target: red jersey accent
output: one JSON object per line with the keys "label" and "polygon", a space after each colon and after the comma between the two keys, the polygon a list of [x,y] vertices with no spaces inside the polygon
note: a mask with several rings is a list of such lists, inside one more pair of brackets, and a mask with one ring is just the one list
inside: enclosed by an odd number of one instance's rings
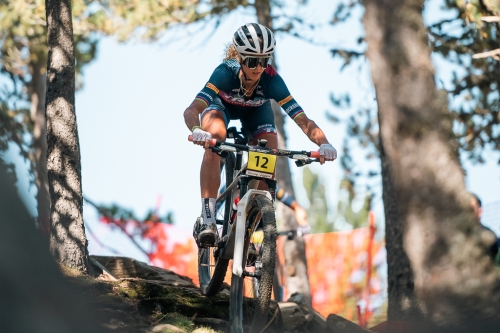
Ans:
{"label": "red jersey accent", "polygon": [[265,70],[266,73],[271,76],[276,76],[274,75],[278,74],[276,70],[272,65],[268,65]]}

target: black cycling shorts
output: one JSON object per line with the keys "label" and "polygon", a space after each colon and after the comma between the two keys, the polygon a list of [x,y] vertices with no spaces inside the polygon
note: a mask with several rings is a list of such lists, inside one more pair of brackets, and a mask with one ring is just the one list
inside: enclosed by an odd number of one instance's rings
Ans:
{"label": "black cycling shorts", "polygon": [[242,129],[251,132],[253,139],[265,134],[277,134],[277,133],[274,121],[274,116],[270,100],[268,100],[263,104],[257,107],[242,107],[235,105],[230,105],[223,102],[217,95],[208,107],[203,111],[202,116],[209,111],[216,110],[222,113],[227,128],[230,120],[240,120],[242,125]]}

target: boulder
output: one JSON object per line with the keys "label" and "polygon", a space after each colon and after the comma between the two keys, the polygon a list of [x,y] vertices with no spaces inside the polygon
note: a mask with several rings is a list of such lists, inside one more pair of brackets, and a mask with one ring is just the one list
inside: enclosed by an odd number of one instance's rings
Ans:
{"label": "boulder", "polygon": [[175,273],[175,272],[165,269],[149,265],[143,262],[128,257],[106,256],[94,256],[90,256],[104,267],[111,276],[117,279],[124,279],[135,278],[147,280],[174,287],[193,288],[198,288],[190,278]]}

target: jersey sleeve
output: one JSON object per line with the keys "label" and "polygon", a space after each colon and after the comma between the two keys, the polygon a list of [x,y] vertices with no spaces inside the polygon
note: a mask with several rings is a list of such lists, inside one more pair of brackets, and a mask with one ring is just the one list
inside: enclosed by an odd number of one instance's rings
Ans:
{"label": "jersey sleeve", "polygon": [[293,120],[296,120],[299,116],[305,114],[302,108],[291,95],[284,81],[280,75],[276,73],[273,78],[269,86],[269,97],[275,100],[285,111]]}
{"label": "jersey sleeve", "polygon": [[211,76],[209,80],[201,91],[197,95],[195,99],[204,102],[208,106],[211,104],[215,96],[217,96],[220,90],[226,91],[230,89],[232,78],[232,72],[223,62],[215,69]]}

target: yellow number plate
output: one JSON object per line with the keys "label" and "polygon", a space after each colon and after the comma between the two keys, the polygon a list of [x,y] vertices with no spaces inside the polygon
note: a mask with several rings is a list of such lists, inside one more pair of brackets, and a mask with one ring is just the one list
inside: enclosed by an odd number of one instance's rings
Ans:
{"label": "yellow number plate", "polygon": [[268,154],[250,151],[248,160],[247,169],[264,173],[273,174],[275,169],[276,163],[276,156]]}

